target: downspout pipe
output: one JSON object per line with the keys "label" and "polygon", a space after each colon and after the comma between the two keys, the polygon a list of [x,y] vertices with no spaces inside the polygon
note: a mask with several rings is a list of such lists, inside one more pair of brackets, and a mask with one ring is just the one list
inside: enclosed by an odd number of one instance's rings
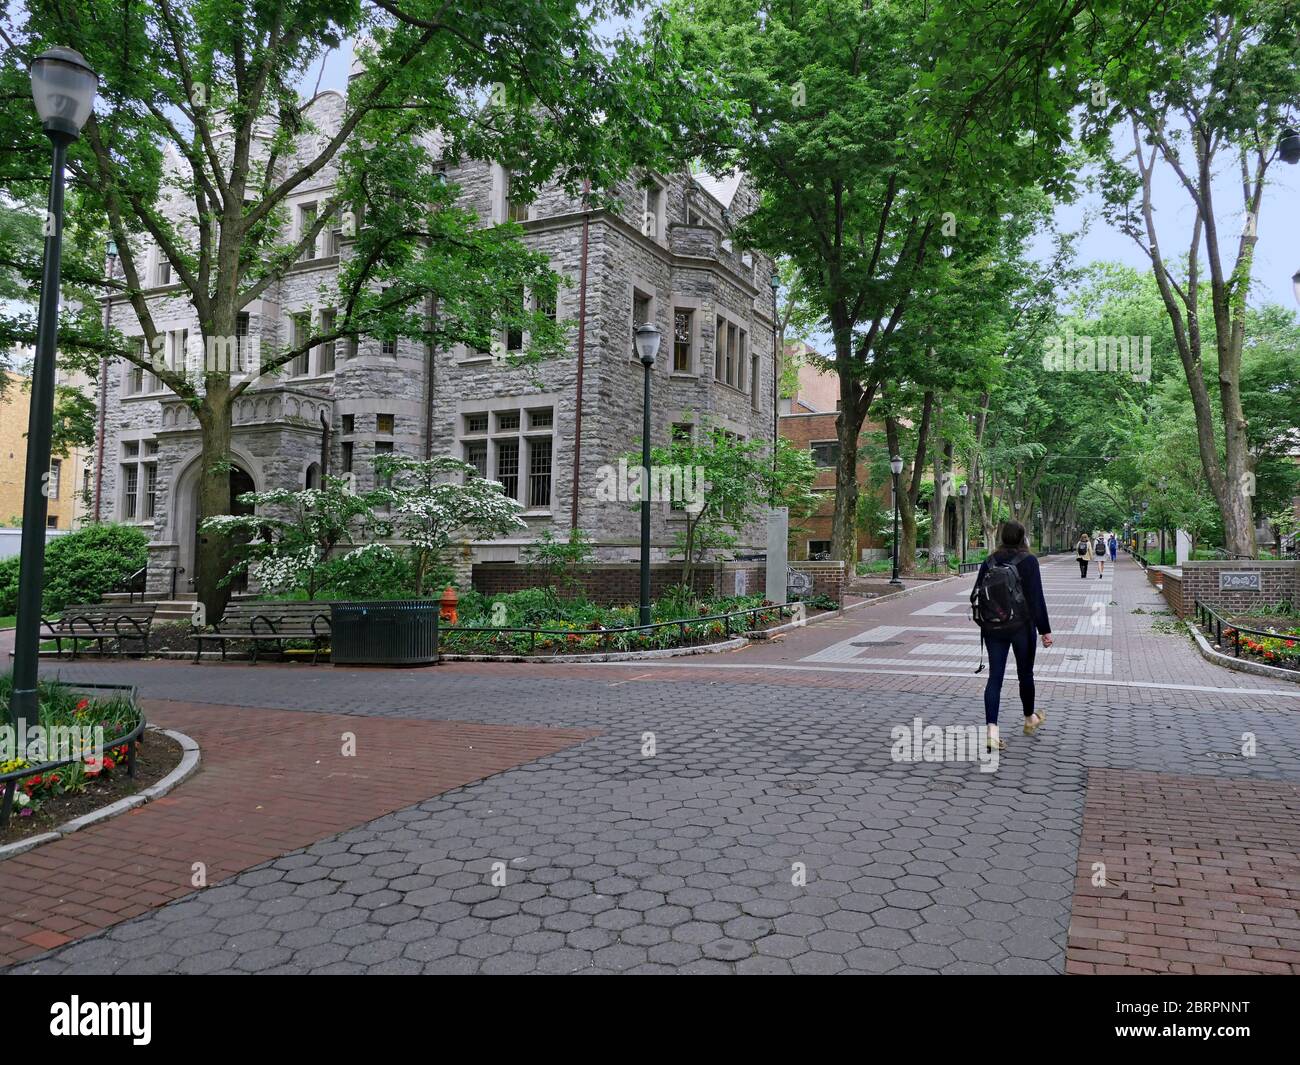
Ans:
{"label": "downspout pipe", "polygon": [[577,530],[578,524],[580,467],[581,454],[585,348],[590,208],[589,203],[590,181],[585,179],[583,187],[583,221],[580,262],[577,356],[577,370],[575,392],[576,409],[571,494],[571,529]]}
{"label": "downspout pipe", "polygon": [[[93,521],[98,524],[101,520],[102,486],[104,464],[107,379],[107,356],[102,356],[99,378],[98,426],[96,448],[96,464]],[[104,317],[104,328],[106,341],[111,327],[111,291],[106,291]],[[108,256],[108,276],[111,281],[115,273],[116,255],[110,252]]]}

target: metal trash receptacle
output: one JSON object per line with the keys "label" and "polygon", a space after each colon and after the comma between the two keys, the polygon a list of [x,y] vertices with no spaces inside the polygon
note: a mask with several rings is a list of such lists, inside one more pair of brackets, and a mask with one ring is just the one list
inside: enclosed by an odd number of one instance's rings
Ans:
{"label": "metal trash receptacle", "polygon": [[331,660],[334,665],[430,665],[439,662],[438,647],[439,604],[437,600],[413,600],[333,603],[331,607]]}

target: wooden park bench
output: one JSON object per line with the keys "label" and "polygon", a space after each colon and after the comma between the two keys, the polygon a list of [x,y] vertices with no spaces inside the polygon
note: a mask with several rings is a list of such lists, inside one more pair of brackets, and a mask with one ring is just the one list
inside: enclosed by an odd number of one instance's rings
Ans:
{"label": "wooden park bench", "polygon": [[196,645],[195,663],[199,663],[204,643],[217,642],[220,646],[222,661],[226,659],[227,643],[244,642],[250,644],[252,663],[256,663],[260,645],[274,643],[279,653],[284,655],[286,641],[299,640],[312,642],[312,663],[316,664],[320,653],[330,637],[330,604],[318,601],[251,601],[229,603],[220,622],[213,625],[211,632],[197,632],[193,634]]}
{"label": "wooden park bench", "polygon": [[104,641],[117,640],[116,654],[121,658],[125,653],[124,645],[128,641],[140,641],[142,655],[148,655],[150,632],[157,604],[110,603],[71,605],[65,608],[57,620],[41,619],[45,632],[44,639],[53,639],[56,645],[56,656],[61,656],[63,640],[71,640],[71,658],[77,658],[79,641],[92,641],[98,644],[97,654],[105,654]]}

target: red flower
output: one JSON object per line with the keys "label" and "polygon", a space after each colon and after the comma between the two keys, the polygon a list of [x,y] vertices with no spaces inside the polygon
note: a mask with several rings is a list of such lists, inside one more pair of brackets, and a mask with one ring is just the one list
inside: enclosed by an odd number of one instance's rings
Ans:
{"label": "red flower", "polygon": [[83,699],[79,702],[78,702],[75,708],[77,711],[81,711],[85,709],[89,704],[89,699]]}

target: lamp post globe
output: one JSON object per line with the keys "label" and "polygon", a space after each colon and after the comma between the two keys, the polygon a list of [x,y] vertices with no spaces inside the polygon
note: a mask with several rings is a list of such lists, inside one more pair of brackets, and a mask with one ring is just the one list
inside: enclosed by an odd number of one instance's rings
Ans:
{"label": "lamp post globe", "polygon": [[29,720],[34,726],[39,720],[37,685],[40,625],[48,500],[45,492],[50,467],[60,286],[66,152],[91,115],[99,79],[81,55],[70,48],[52,47],[32,62],[30,80],[34,108],[53,147],[36,342],[30,398],[20,554],[19,588],[13,657],[12,691],[9,710],[18,737],[26,734]]}
{"label": "lamp post globe", "polygon": [[643,366],[643,408],[642,463],[640,510],[640,588],[639,625],[650,625],[652,621],[650,586],[650,518],[651,414],[651,371],[655,363],[661,339],[661,331],[652,323],[644,323],[636,328],[634,335],[635,348]]}
{"label": "lamp post globe", "polygon": [[892,563],[892,575],[889,584],[897,586],[903,586],[899,576],[899,479],[903,466],[903,460],[899,455],[893,455],[890,460],[890,465],[893,481],[894,509]]}
{"label": "lamp post globe", "polygon": [[41,54],[32,63],[30,77],[33,100],[44,129],[52,138],[56,135],[75,141],[91,113],[98,83],[96,74],[81,55],[71,48],[54,47]]}

